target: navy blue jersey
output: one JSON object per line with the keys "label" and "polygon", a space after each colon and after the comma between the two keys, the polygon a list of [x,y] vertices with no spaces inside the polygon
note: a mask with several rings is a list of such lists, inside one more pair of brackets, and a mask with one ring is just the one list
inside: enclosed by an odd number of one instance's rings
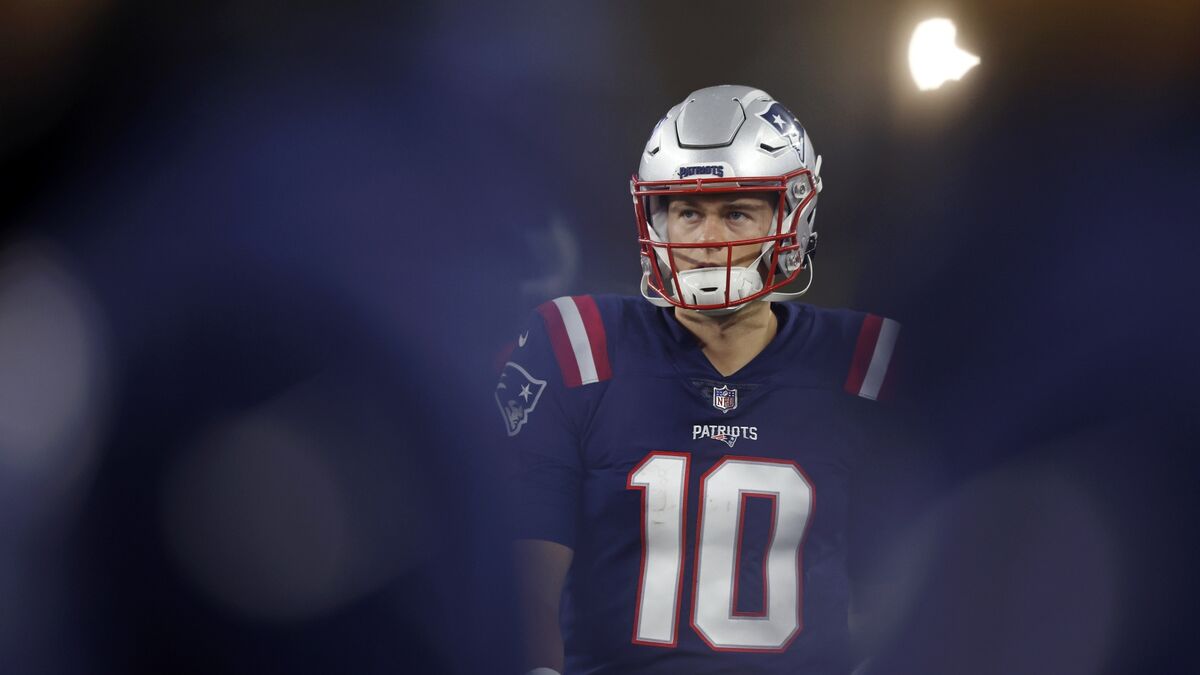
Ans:
{"label": "navy blue jersey", "polygon": [[564,598],[563,623],[567,673],[832,673],[848,671],[847,527],[849,478],[873,442],[862,420],[876,410],[872,400],[888,393],[891,355],[899,327],[894,321],[863,313],[790,303],[771,305],[779,321],[778,334],[758,356],[732,376],[723,376],[707,361],[695,337],[666,310],[635,297],[577,296],[542,304],[505,366],[495,394],[519,469],[514,484],[518,513],[517,537],[558,542],[575,550]]}

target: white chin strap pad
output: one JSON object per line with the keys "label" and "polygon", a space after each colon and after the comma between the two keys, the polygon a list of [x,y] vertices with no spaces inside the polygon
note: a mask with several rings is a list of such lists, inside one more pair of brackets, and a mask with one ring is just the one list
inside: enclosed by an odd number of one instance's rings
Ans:
{"label": "white chin strap pad", "polygon": [[[726,268],[722,266],[681,271],[678,275],[680,288],[676,290],[678,299],[686,303],[696,305],[716,305],[725,303]],[[763,288],[761,277],[756,270],[743,267],[731,267],[729,271],[729,302],[736,302],[757,292]]]}

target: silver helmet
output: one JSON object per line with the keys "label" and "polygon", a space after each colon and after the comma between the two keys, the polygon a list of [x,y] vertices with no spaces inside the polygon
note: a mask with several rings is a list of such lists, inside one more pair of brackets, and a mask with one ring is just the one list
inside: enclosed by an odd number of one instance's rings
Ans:
{"label": "silver helmet", "polygon": [[[718,315],[733,312],[755,300],[785,300],[801,295],[805,290],[786,292],[782,289],[795,281],[810,264],[817,237],[813,227],[817,197],[823,186],[819,174],[821,162],[808,135],[792,113],[764,91],[745,86],[723,85],[697,90],[669,110],[653,129],[631,184],[641,248],[643,297],[656,305],[681,307]],[[685,195],[743,193],[758,193],[773,203],[773,227],[765,235],[727,241],[673,242],[668,240],[667,209],[670,200]],[[696,248],[725,249],[725,265],[682,270],[676,264],[677,253]],[[758,244],[762,252],[748,265],[735,265],[734,247]]]}

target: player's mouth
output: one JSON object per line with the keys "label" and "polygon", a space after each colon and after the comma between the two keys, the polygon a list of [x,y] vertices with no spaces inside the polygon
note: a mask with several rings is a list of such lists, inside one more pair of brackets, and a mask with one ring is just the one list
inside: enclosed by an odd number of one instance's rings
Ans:
{"label": "player's mouth", "polygon": [[696,259],[678,251],[674,254],[676,259],[686,265],[685,269],[711,268],[724,266],[724,262],[706,261]]}
{"label": "player's mouth", "polygon": [[[719,268],[723,268],[727,265],[724,260],[719,262],[698,260],[676,251],[675,256],[677,260],[684,264],[680,265],[680,269],[696,269]],[[743,265],[757,257],[752,254],[740,259],[736,259],[732,261],[734,267]]]}

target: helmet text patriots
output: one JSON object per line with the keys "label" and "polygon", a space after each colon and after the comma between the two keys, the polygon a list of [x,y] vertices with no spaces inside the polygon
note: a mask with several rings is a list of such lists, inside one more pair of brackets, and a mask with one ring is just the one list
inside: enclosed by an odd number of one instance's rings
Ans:
{"label": "helmet text patriots", "polygon": [[724,167],[720,165],[699,165],[695,166],[680,166],[677,173],[680,178],[685,178],[696,175],[709,175],[717,177],[724,177]]}

